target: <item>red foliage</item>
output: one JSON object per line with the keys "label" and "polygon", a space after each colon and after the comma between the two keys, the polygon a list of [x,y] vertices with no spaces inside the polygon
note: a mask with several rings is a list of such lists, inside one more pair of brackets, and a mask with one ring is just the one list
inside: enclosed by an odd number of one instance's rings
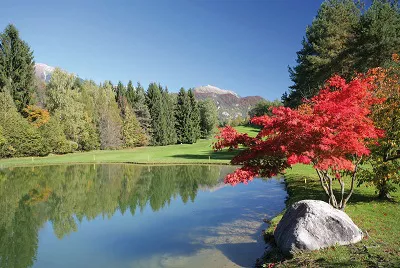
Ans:
{"label": "red foliage", "polygon": [[218,140],[214,145],[215,150],[226,148],[238,148],[240,144],[246,148],[238,153],[230,163],[243,166],[226,177],[224,182],[234,184],[241,182],[246,183],[256,176],[271,177],[283,172],[287,168],[297,163],[312,164],[317,170],[331,171],[338,179],[340,172],[354,170],[354,158],[369,155],[370,151],[366,145],[372,140],[383,136],[383,132],[375,127],[372,120],[368,118],[372,104],[383,102],[372,94],[373,88],[372,78],[366,77],[359,77],[348,83],[342,78],[337,75],[327,81],[325,88],[321,90],[319,94],[295,110],[284,107],[277,107],[272,110],[273,115],[256,117],[251,120],[252,124],[262,125],[262,129],[256,137],[250,137],[246,134],[241,134],[231,127],[222,128],[217,136]]}

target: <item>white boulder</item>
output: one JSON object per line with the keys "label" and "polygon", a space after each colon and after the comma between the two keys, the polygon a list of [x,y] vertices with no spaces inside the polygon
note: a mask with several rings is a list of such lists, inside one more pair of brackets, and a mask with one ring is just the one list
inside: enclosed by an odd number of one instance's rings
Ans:
{"label": "white boulder", "polygon": [[303,200],[293,204],[285,213],[274,232],[274,237],[277,245],[284,254],[293,254],[300,251],[311,250],[315,250],[336,245],[345,245],[361,241],[363,237],[362,231],[357,227],[346,213],[340,210],[334,208],[326,202],[315,200]]}

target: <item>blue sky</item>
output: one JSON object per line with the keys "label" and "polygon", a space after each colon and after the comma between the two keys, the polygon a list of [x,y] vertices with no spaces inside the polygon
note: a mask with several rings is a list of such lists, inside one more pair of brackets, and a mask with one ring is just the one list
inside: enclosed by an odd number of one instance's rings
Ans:
{"label": "blue sky", "polygon": [[170,91],[176,91],[182,86],[186,88],[210,84],[218,87],[235,91],[242,96],[259,95],[269,99],[280,98],[291,84],[286,66],[295,64],[296,52],[300,49],[306,26],[311,23],[322,1],[311,0],[273,1],[222,0],[218,1],[204,0],[182,1],[32,1],[2,0],[0,22],[1,30],[9,23],[15,24],[24,40],[28,42],[34,51],[35,61],[62,68],[85,78],[92,79],[98,82],[109,80],[116,82],[120,80],[126,84],[129,80],[138,81],[147,86],[149,82],[155,81],[168,86]]}

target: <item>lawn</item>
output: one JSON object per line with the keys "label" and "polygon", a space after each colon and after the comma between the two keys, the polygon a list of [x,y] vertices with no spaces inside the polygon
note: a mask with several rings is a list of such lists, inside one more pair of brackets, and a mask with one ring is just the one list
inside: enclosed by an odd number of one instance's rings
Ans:
{"label": "lawn", "polygon": [[[86,152],[80,152],[61,155],[50,155],[46,157],[29,157],[4,159],[0,160],[0,167],[35,165],[74,163],[128,163],[151,164],[174,164],[178,163],[185,164],[229,164],[230,159],[235,155],[235,152],[226,150],[218,152],[214,152],[212,148],[213,139],[203,139],[194,144],[181,144],[165,146],[155,146],[141,147],[132,149],[116,150],[101,150]],[[256,128],[240,126],[236,128],[240,132],[245,132],[254,137],[259,132]]]}
{"label": "lawn", "polygon": [[[394,202],[384,201],[376,199],[375,188],[362,186],[356,188],[354,193],[350,199],[347,207],[345,211],[366,235],[363,241],[354,245],[344,246],[337,246],[323,250],[304,253],[296,255],[291,259],[285,259],[276,249],[264,258],[264,262],[269,263],[276,263],[273,267],[390,267],[400,267],[400,205],[399,207],[400,196],[399,192],[393,194]],[[311,166],[300,165],[296,165],[293,169],[289,170],[285,176],[288,193],[287,207],[297,201],[305,199],[315,199],[326,200],[318,180],[315,172]],[[282,216],[282,214],[272,220],[272,224],[266,231],[267,237],[270,237],[274,229]]]}

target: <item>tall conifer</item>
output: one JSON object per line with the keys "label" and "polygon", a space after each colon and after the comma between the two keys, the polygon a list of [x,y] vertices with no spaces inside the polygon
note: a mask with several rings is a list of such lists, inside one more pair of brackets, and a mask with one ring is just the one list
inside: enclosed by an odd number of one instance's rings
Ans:
{"label": "tall conifer", "polygon": [[159,87],[156,83],[151,83],[148,88],[147,95],[147,102],[149,110],[151,116],[152,136],[152,145],[167,145],[166,124],[167,124],[165,114],[163,107],[163,97]]}
{"label": "tall conifer", "polygon": [[19,33],[14,25],[10,24],[5,28],[4,32],[0,34],[0,92],[7,86],[13,99],[18,111],[21,112],[31,101],[34,90],[34,62],[33,53],[27,43],[20,39]]}
{"label": "tall conifer", "polygon": [[177,139],[178,143],[191,143],[191,114],[190,101],[186,91],[184,88],[181,88],[178,94],[177,99],[176,110],[175,108],[176,127]]}
{"label": "tall conifer", "polygon": [[190,139],[191,143],[195,143],[200,137],[201,136],[200,129],[200,112],[198,104],[191,89],[189,89],[188,92],[188,96],[190,107],[191,112],[190,114],[190,118],[191,132]]}
{"label": "tall conifer", "polygon": [[175,108],[175,103],[176,101],[174,97],[168,92],[168,88],[166,87],[162,92],[165,112],[167,125],[166,126],[167,143],[170,144],[176,144],[177,142],[177,135],[175,127],[175,112],[174,114]]}
{"label": "tall conifer", "polygon": [[353,75],[353,63],[351,59],[348,55],[350,51],[352,40],[355,35],[355,28],[360,18],[360,11],[356,4],[353,0],[328,0],[323,2],[316,16],[311,25],[307,27],[305,37],[302,42],[302,49],[297,52],[297,65],[289,70],[290,77],[294,84],[290,88],[289,94],[284,94],[282,98],[285,106],[294,107],[299,106],[304,98],[311,98],[319,92],[319,88],[323,86],[326,80],[334,73],[349,76]]}
{"label": "tall conifer", "polygon": [[135,97],[133,101],[132,107],[139,122],[141,127],[145,132],[148,137],[148,139],[150,139],[151,133],[151,116],[146,101],[146,94],[144,89],[138,81],[135,92]]}

